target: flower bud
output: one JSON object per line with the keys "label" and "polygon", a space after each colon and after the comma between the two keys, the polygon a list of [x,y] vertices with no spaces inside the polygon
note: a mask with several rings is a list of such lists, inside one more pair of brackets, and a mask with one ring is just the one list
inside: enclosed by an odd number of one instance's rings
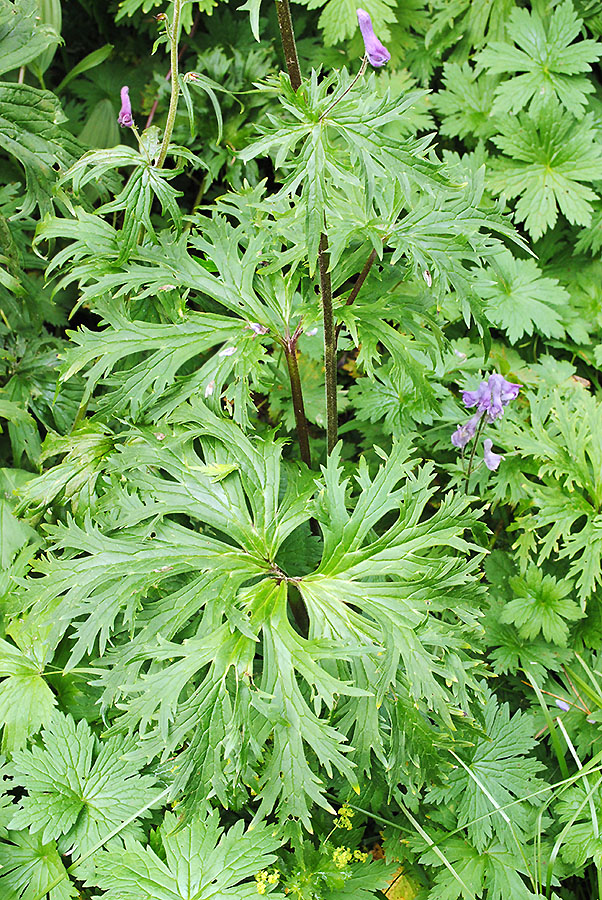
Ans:
{"label": "flower bud", "polygon": [[357,13],[360,30],[364,41],[366,55],[370,64],[374,67],[380,67],[390,60],[391,56],[389,52],[383,45],[375,35],[370,15],[364,10],[360,8]]}
{"label": "flower bud", "polygon": [[121,89],[121,109],[118,118],[118,124],[127,127],[132,127],[134,124],[128,86],[123,86]]}

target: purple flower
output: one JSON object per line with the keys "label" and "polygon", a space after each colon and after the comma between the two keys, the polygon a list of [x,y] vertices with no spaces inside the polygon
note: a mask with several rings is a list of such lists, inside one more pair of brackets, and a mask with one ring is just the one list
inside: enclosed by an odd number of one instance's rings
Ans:
{"label": "purple flower", "polygon": [[504,457],[491,451],[493,441],[488,438],[483,441],[484,449],[484,460],[487,467],[490,471],[496,471]]}
{"label": "purple flower", "polygon": [[557,707],[563,711],[569,711],[570,707],[570,705],[565,701],[560,699],[556,699],[555,702]]}
{"label": "purple flower", "polygon": [[507,381],[499,373],[492,373],[486,381],[482,381],[475,391],[464,390],[462,395],[464,404],[468,408],[476,406],[478,411],[487,413],[489,422],[493,421],[503,414],[503,409],[509,402],[517,397],[521,386]]}
{"label": "purple flower", "polygon": [[118,118],[118,124],[127,127],[132,127],[134,124],[128,86],[123,86],[121,89],[121,109]]}
{"label": "purple flower", "polygon": [[462,450],[474,436],[479,423],[482,417],[483,413],[477,412],[463,425],[459,425],[451,438],[452,445]]}
{"label": "purple flower", "polygon": [[374,67],[380,67],[390,60],[391,56],[389,52],[378,39],[375,35],[370,16],[366,11],[360,8],[357,12],[358,21],[364,42],[366,55],[370,63]]}

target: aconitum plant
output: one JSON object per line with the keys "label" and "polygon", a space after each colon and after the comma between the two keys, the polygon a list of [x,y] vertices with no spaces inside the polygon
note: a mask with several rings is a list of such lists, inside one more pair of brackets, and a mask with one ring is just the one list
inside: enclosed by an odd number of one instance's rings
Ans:
{"label": "aconitum plant", "polygon": [[[102,50],[81,61],[55,88],[67,92],[68,130],[52,88],[55,68],[42,65],[58,34],[32,13],[32,0],[0,4],[0,57],[7,67],[0,95],[12,157],[0,198],[4,255],[0,278],[0,415],[10,422],[0,436],[0,628],[0,897],[12,900],[160,900],[268,896],[298,900],[373,898],[503,900],[601,900],[600,825],[602,415],[597,374],[602,338],[597,187],[602,179],[595,134],[600,87],[589,67],[598,57],[595,10],[563,0],[543,12],[523,3],[480,19],[470,4],[413,3],[410,29],[395,4],[371,4],[370,12],[330,1],[302,12],[299,51],[289,0],[277,0],[277,22],[258,3],[219,5],[209,15],[202,3],[170,0],[155,20],[139,0],[116,6],[119,58],[91,77]],[[94,105],[84,128],[84,98],[101,96],[108,84],[115,95]],[[589,260],[569,267],[573,249]],[[96,128],[106,112],[109,138]],[[27,199],[15,181],[22,169]]]}

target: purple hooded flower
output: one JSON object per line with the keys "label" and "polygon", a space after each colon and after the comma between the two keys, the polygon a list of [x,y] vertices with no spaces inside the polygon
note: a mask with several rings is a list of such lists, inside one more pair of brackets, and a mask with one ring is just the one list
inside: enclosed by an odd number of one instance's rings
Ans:
{"label": "purple hooded flower", "polygon": [[119,125],[127,127],[132,127],[134,124],[128,86],[123,86],[121,89],[121,109],[117,120]]}
{"label": "purple hooded flower", "polygon": [[380,67],[390,60],[391,56],[389,52],[383,45],[375,35],[370,15],[364,10],[360,8],[357,12],[358,21],[364,42],[366,55],[370,63],[374,67]]}
{"label": "purple hooded flower", "polygon": [[487,467],[490,471],[496,471],[504,457],[492,451],[492,440],[488,438],[483,441],[484,451],[484,460]]}
{"label": "purple hooded flower", "polygon": [[469,408],[476,406],[478,411],[487,413],[489,422],[493,421],[503,414],[503,409],[509,402],[517,397],[521,386],[507,381],[499,373],[492,373],[486,381],[482,381],[475,391],[464,390],[462,395],[465,406]]}
{"label": "purple hooded flower", "polygon": [[477,412],[463,425],[459,425],[451,438],[452,444],[459,449],[463,449],[474,436],[476,432],[479,423],[482,417],[483,413]]}
{"label": "purple hooded flower", "polygon": [[570,705],[565,701],[560,699],[556,699],[555,702],[557,707],[563,711],[569,711],[570,707]]}

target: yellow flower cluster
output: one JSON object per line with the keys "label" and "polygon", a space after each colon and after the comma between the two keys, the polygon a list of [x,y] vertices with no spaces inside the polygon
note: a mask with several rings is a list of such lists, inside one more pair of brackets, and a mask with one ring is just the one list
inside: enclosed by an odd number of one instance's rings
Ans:
{"label": "yellow flower cluster", "polygon": [[351,819],[354,815],[354,811],[346,804],[339,809],[339,815],[335,818],[334,823],[335,828],[343,828],[347,830],[351,830],[353,826]]}
{"label": "yellow flower cluster", "polygon": [[344,847],[338,847],[333,852],[333,861],[336,867],[340,869],[344,868],[349,863],[352,861],[366,862],[369,854],[358,850],[352,851],[348,848]]}
{"label": "yellow flower cluster", "polygon": [[353,854],[350,849],[343,847],[339,847],[334,850],[332,858],[336,867],[340,869],[344,868],[353,858]]}
{"label": "yellow flower cluster", "polygon": [[266,893],[268,885],[274,885],[278,883],[280,876],[279,870],[275,869],[273,872],[269,873],[265,869],[255,874],[257,893],[261,895]]}

